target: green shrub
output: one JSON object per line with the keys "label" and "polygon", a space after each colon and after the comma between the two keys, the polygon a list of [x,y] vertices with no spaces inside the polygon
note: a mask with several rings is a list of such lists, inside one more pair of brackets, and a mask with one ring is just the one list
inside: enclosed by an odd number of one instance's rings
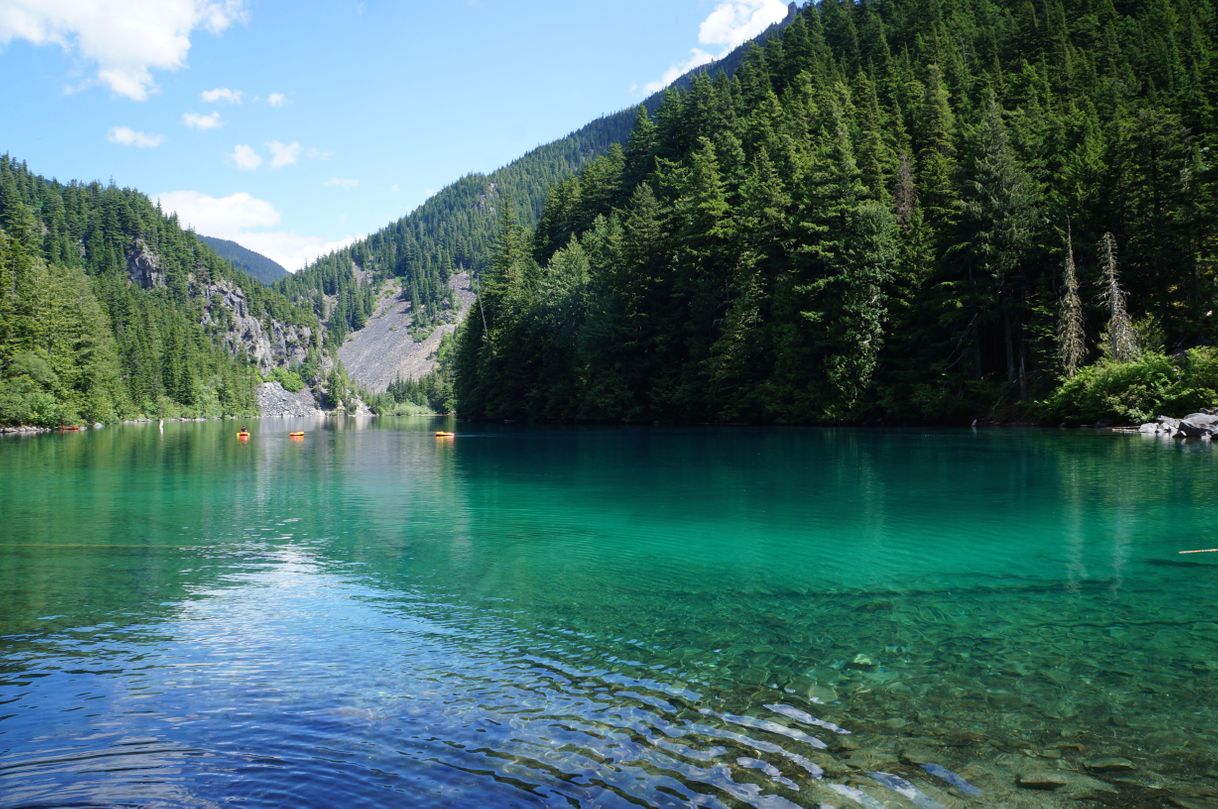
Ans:
{"label": "green shrub", "polygon": [[1129,423],[1147,422],[1162,414],[1180,416],[1218,403],[1218,349],[1204,345],[1170,357],[1160,353],[1147,353],[1135,360],[1123,363],[1105,359],[1083,368],[1072,378],[1064,381],[1041,405],[1043,418],[1054,423],[1079,424],[1108,420]]}
{"label": "green shrub", "polygon": [[285,390],[291,393],[295,393],[299,392],[305,388],[306,383],[297,371],[282,367],[274,367],[266,377],[267,381],[278,381]]}

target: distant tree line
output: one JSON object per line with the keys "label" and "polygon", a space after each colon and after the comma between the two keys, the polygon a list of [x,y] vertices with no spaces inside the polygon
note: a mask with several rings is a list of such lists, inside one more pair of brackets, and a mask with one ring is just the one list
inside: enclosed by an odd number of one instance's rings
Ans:
{"label": "distant tree line", "polygon": [[336,345],[350,332],[360,329],[373,312],[378,280],[398,278],[404,299],[410,302],[416,328],[425,333],[453,316],[454,298],[448,281],[455,272],[471,272],[476,278],[488,265],[503,199],[511,199],[523,207],[527,221],[535,221],[545,204],[549,189],[614,143],[626,139],[633,118],[627,112],[601,118],[562,139],[538,148],[491,174],[469,174],[428,199],[412,213],[363,240],[320,259],[293,276],[278,283],[276,287],[294,301],[309,306],[325,323]]}

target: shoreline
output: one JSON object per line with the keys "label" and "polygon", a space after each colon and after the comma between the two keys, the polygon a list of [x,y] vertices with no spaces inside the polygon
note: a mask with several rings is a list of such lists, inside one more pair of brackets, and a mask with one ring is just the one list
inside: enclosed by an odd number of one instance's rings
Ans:
{"label": "shoreline", "polygon": [[319,411],[310,415],[296,415],[288,414],[252,416],[246,417],[229,415],[214,417],[133,418],[113,421],[65,425],[50,427],[34,425],[8,425],[0,426],[0,436],[36,435],[40,434],[85,432],[101,430],[107,427],[150,425],[163,421],[169,423],[201,423],[223,421],[255,421],[289,419],[320,419],[346,417],[363,419],[378,417],[377,413],[350,413],[335,411]]}
{"label": "shoreline", "polygon": [[[1180,439],[1218,439],[1216,434],[1186,434],[1179,430],[1179,424],[1193,418],[1189,415],[1179,419],[1161,416],[1158,422],[1140,425],[1083,424],[1079,425],[1049,424],[1020,421],[976,421],[971,424],[914,423],[886,424],[871,423],[809,424],[786,423],[778,424],[691,422],[630,423],[616,422],[507,422],[491,420],[462,420],[456,414],[428,412],[410,413],[395,413],[317,411],[306,415],[284,413],[244,417],[228,415],[213,417],[131,418],[110,422],[49,427],[33,425],[0,425],[0,437],[96,431],[107,427],[150,425],[164,421],[177,424],[223,421],[271,421],[291,419],[370,418],[432,418],[455,417],[464,424],[499,425],[507,423],[517,426],[542,428],[569,427],[677,428],[688,427],[738,429],[781,428],[859,429],[866,430],[907,430],[932,429],[941,430],[1018,429],[1088,431],[1100,434],[1128,435],[1137,434]],[[1214,433],[1218,433],[1218,415],[1214,417]]]}

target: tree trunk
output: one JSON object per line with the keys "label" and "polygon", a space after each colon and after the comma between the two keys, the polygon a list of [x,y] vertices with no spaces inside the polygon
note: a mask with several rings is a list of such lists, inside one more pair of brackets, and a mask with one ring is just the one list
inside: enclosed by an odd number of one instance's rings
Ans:
{"label": "tree trunk", "polygon": [[1019,369],[1019,396],[1021,401],[1026,401],[1028,397],[1028,391],[1026,365],[1026,338],[1022,324],[1020,328],[1019,351],[1019,357],[1018,361]]}
{"label": "tree trunk", "polygon": [[1004,311],[1003,316],[1003,321],[1008,382],[1013,383],[1016,381],[1015,361],[1012,331],[1009,311]]}

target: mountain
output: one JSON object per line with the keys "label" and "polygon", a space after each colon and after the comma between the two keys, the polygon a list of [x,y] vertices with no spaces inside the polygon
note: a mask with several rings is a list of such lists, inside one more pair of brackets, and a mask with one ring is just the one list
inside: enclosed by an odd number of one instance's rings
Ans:
{"label": "mountain", "polygon": [[[1218,14],[1209,0],[1165,0],[1144,4],[1067,0],[1024,3],[825,0],[804,10],[779,34],[748,54],[730,80],[700,75],[665,97],[653,116],[640,112],[625,148],[587,163],[578,175],[555,186],[535,225],[507,216],[455,354],[458,413],[469,418],[628,421],[764,422],[965,421],[983,415],[1025,414],[1083,362],[1101,363],[1145,412],[1185,372],[1211,355],[1182,350],[1218,341]],[[1093,412],[1108,390],[1088,387]],[[1159,360],[1131,364],[1141,350]]]}
{"label": "mountain", "polygon": [[[499,217],[506,202],[528,224],[538,220],[553,186],[624,144],[638,112],[633,108],[602,117],[560,139],[538,147],[490,174],[470,174],[441,190],[408,215],[363,240],[323,258],[278,284],[277,288],[293,300],[307,306],[326,323],[330,335],[339,346],[350,332],[362,330],[373,319],[378,339],[385,338],[384,351],[417,373],[435,367],[434,361],[416,362],[410,351],[428,351],[413,337],[460,318],[462,311],[449,279],[469,272],[475,281],[489,262]],[[677,88],[693,80],[693,76],[735,71],[755,43],[747,43],[716,62],[695,69],[675,82]],[[399,306],[378,306],[377,282],[391,277],[399,289]],[[361,371],[361,365],[351,372],[354,379],[372,390],[384,390],[383,373]],[[792,4],[786,19],[770,27],[754,42],[764,42],[796,18],[796,7]],[[645,108],[658,109],[664,94],[656,93],[642,103]],[[370,350],[372,343],[363,340],[359,353]]]}
{"label": "mountain", "polygon": [[325,367],[318,318],[233,267],[140,192],[97,183],[60,183],[37,175],[6,154],[0,157],[0,424],[59,424],[142,416],[185,416],[248,415],[256,412],[255,390],[263,371],[291,364],[317,375]]}
{"label": "mountain", "polygon": [[291,274],[275,261],[233,241],[199,234],[198,238],[218,255],[257,280],[268,286],[287,277]]}

